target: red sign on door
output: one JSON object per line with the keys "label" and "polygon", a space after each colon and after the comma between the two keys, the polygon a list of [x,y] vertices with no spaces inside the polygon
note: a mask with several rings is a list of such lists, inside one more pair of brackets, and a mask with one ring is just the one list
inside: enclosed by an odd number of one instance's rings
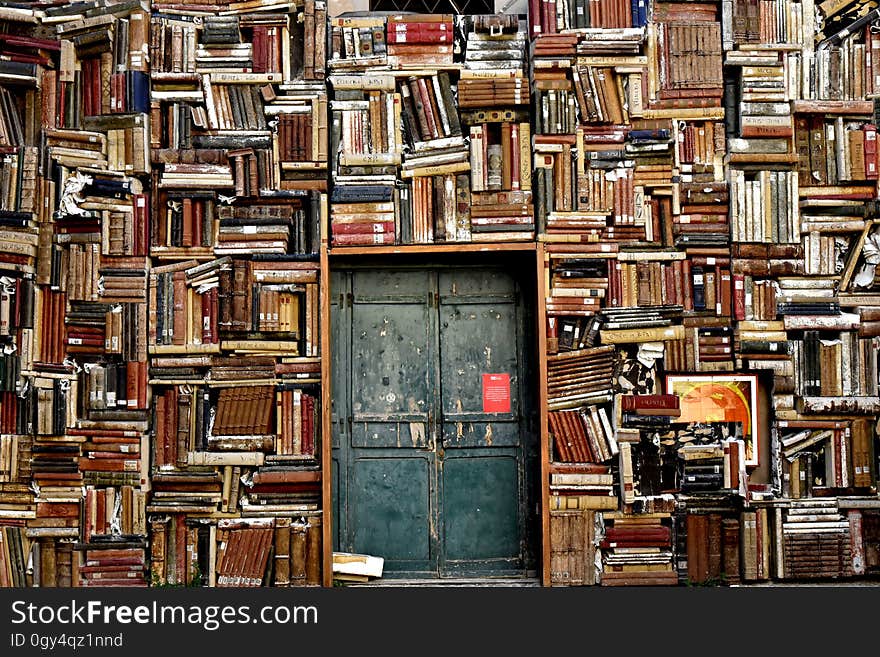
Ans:
{"label": "red sign on door", "polygon": [[510,413],[511,409],[510,382],[510,375],[506,373],[501,373],[497,374],[482,374],[483,413]]}

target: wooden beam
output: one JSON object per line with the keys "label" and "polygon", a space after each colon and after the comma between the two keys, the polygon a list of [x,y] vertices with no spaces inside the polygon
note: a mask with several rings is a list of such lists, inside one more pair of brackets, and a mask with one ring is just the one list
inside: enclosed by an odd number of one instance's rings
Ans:
{"label": "wooden beam", "polygon": [[551,552],[550,540],[549,489],[549,463],[550,459],[548,438],[547,381],[547,333],[545,289],[547,273],[545,269],[545,248],[543,243],[539,243],[536,250],[537,312],[537,340],[539,403],[540,472],[541,482],[540,488],[541,530],[541,582],[543,586],[550,586],[551,582],[550,560]]}
{"label": "wooden beam", "polygon": [[535,251],[535,241],[487,244],[479,243],[447,243],[424,245],[412,245],[353,247],[335,247],[328,250],[329,257],[350,256],[381,255],[399,254],[401,255],[410,254],[471,253],[507,252],[512,251]]}
{"label": "wooden beam", "polygon": [[319,283],[320,301],[320,343],[321,365],[321,452],[322,490],[322,584],[326,587],[332,586],[332,527],[333,519],[331,511],[332,507],[331,472],[332,455],[331,388],[331,376],[330,299],[330,274],[327,245],[323,242],[320,249],[320,279]]}

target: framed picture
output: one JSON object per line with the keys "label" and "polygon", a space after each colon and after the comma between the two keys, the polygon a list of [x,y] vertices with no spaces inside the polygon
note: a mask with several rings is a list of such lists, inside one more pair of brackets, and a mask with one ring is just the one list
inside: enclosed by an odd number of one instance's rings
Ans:
{"label": "framed picture", "polygon": [[666,380],[666,393],[680,396],[681,415],[675,422],[688,423],[737,422],[741,423],[745,444],[746,466],[755,466],[759,465],[760,443],[759,429],[757,421],[757,375],[712,375],[690,374],[688,375],[667,375]]}

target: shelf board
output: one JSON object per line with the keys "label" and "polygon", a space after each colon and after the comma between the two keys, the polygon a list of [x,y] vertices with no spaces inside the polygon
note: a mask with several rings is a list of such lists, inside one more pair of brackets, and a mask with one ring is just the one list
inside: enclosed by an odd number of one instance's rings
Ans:
{"label": "shelf board", "polygon": [[799,113],[815,113],[845,115],[859,115],[857,116],[870,115],[873,113],[873,101],[841,100],[796,100],[792,102],[792,112],[796,114]]}
{"label": "shelf board", "polygon": [[148,354],[161,355],[190,356],[210,354],[219,354],[221,350],[220,344],[212,343],[207,344],[162,345],[150,345],[148,348]]}
{"label": "shelf board", "polygon": [[381,246],[347,247],[332,247],[328,249],[328,256],[353,256],[403,254],[470,253],[501,252],[518,251],[534,251],[536,247],[534,240],[525,240],[521,242],[487,243],[453,243]]}

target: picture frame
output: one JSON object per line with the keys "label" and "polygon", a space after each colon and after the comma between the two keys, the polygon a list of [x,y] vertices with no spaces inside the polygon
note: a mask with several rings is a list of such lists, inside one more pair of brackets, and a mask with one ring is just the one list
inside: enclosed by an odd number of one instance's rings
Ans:
{"label": "picture frame", "polygon": [[743,438],[745,442],[745,466],[757,467],[760,462],[761,435],[757,416],[758,412],[757,397],[758,375],[742,374],[719,375],[699,374],[686,375],[666,375],[665,380],[665,393],[677,395],[680,399],[681,415],[675,422],[686,423],[741,422],[743,426]]}

